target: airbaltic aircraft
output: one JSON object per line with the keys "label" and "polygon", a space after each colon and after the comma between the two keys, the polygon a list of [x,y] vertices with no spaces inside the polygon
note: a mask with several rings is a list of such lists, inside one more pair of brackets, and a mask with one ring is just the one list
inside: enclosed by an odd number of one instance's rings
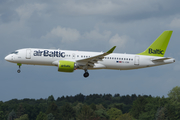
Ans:
{"label": "airbaltic aircraft", "polygon": [[77,69],[81,69],[85,70],[84,77],[88,77],[89,75],[88,71],[86,70],[103,69],[125,70],[126,70],[143,68],[162,65],[171,63],[175,62],[175,59],[173,58],[168,57],[164,57],[165,52],[169,42],[172,32],[173,31],[164,31],[144,52],[137,54],[126,54],[112,53],[116,47],[116,46],[113,47],[108,51],[104,53],[102,52],[98,52],[76,51],[62,50],[56,49],[58,50],[48,49],[30,48],[20,49],[15,51],[5,57],[5,60],[14,63],[18,63],[16,64],[20,67],[19,68],[16,72],[20,73],[20,68],[22,64],[35,65],[57,66],[59,72],[72,72]]}

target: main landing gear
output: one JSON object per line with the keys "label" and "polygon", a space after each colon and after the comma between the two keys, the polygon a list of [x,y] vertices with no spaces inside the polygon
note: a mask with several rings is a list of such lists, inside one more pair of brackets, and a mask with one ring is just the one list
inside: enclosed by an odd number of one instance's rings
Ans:
{"label": "main landing gear", "polygon": [[86,79],[89,75],[88,71],[86,69],[85,72],[83,75]]}
{"label": "main landing gear", "polygon": [[17,64],[19,67],[19,69],[17,71],[19,74],[21,72],[20,68],[21,66],[22,64],[21,63],[17,63]]}

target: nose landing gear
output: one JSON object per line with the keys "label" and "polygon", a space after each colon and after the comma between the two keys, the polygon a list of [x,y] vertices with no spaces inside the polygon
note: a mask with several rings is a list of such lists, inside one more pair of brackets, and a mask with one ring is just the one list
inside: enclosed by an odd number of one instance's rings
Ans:
{"label": "nose landing gear", "polygon": [[22,64],[21,63],[17,63],[17,64],[19,67],[19,69],[17,71],[19,74],[21,72],[20,68],[21,66]]}
{"label": "nose landing gear", "polygon": [[89,75],[88,71],[86,69],[85,72],[83,75],[86,79]]}

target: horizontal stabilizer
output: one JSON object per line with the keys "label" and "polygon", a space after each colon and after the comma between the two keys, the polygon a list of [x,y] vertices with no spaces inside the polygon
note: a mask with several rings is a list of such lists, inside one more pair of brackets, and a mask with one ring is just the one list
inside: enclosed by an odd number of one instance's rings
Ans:
{"label": "horizontal stabilizer", "polygon": [[168,59],[172,59],[170,58],[166,57],[168,58],[160,58],[152,59],[152,61],[163,61]]}

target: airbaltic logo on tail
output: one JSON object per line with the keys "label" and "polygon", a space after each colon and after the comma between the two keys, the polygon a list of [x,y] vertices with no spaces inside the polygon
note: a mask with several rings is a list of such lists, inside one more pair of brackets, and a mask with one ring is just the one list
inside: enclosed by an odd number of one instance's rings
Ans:
{"label": "airbaltic logo on tail", "polygon": [[149,54],[159,54],[163,55],[164,54],[164,50],[159,49],[155,49],[155,50],[151,48],[149,48]]}
{"label": "airbaltic logo on tail", "polygon": [[63,57],[64,59],[65,55],[65,52],[57,51],[50,51],[46,50],[42,51],[38,50],[33,52],[35,53],[32,55],[37,56],[42,56],[42,55],[46,57],[49,57],[47,56],[52,57]]}

